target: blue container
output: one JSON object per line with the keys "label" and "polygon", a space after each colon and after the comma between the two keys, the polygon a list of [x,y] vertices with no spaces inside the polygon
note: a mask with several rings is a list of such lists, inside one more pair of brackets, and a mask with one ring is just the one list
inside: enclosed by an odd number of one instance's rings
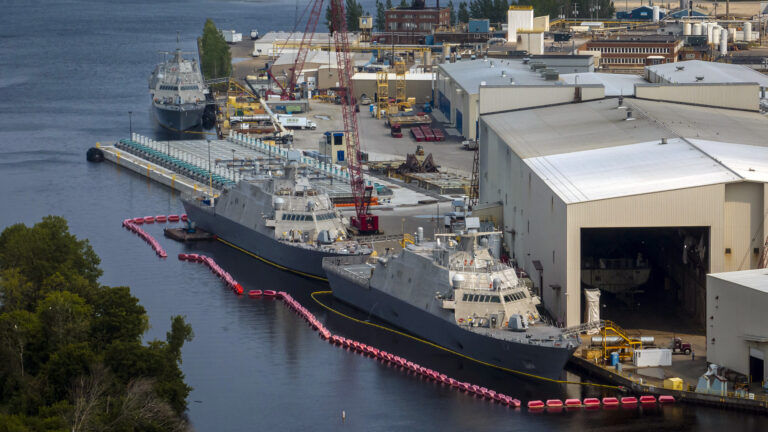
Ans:
{"label": "blue container", "polygon": [[615,366],[619,364],[619,353],[617,352],[612,352],[611,355],[611,366]]}
{"label": "blue container", "polygon": [[425,45],[434,45],[434,35],[426,35],[425,38]]}
{"label": "blue container", "polygon": [[470,19],[468,23],[468,33],[487,33],[490,31],[489,20],[487,19]]}

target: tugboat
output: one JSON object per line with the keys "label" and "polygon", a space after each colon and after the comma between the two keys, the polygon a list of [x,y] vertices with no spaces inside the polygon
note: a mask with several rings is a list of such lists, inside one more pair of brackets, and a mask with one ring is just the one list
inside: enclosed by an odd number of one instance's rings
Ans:
{"label": "tugboat", "polygon": [[570,356],[580,344],[579,338],[545,322],[536,309],[541,300],[518,279],[515,269],[503,263],[490,252],[489,239],[502,233],[466,231],[460,233],[438,234],[434,242],[424,242],[421,227],[414,244],[410,244],[398,254],[381,257],[372,261],[363,257],[327,257],[323,262],[334,296],[340,300],[422,338],[458,353],[496,366],[547,378],[558,378]]}
{"label": "tugboat", "polygon": [[298,152],[290,151],[283,176],[261,175],[253,179],[241,180],[232,188],[224,189],[220,197],[212,204],[210,199],[186,196],[182,197],[182,202],[190,220],[204,230],[215,234],[221,241],[278,267],[312,278],[325,280],[325,272],[322,268],[323,257],[353,256],[366,257],[372,253],[371,248],[352,239],[341,213],[334,207],[329,196],[324,192],[314,188],[308,177],[298,173]]}
{"label": "tugboat", "polygon": [[175,131],[185,131],[201,124],[202,118],[206,105],[206,88],[198,65],[195,60],[184,59],[182,49],[177,49],[171,59],[157,65],[149,79],[149,90],[156,119],[163,126]]}

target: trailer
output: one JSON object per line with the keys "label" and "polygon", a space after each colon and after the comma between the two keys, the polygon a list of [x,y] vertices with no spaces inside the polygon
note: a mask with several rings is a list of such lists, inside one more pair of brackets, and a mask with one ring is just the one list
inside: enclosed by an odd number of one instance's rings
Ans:
{"label": "trailer", "polygon": [[221,33],[227,43],[231,44],[239,42],[242,42],[242,33],[238,33],[234,30],[220,30]]}
{"label": "trailer", "polygon": [[307,129],[316,130],[317,124],[311,120],[310,120],[305,117],[296,117],[288,115],[278,115],[278,119],[282,125],[286,128],[290,128]]}
{"label": "trailer", "polygon": [[385,123],[387,127],[395,123],[399,124],[403,127],[419,126],[424,125],[429,125],[433,122],[430,116],[426,114],[394,114],[392,115],[388,115],[387,119]]}

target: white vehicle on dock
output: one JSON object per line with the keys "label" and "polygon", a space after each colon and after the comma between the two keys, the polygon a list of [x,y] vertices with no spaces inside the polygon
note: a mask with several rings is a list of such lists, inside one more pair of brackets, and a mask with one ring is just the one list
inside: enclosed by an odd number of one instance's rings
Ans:
{"label": "white vehicle on dock", "polygon": [[286,115],[278,115],[278,118],[283,127],[288,128],[292,128],[307,129],[316,130],[317,124],[311,120],[310,120],[305,117],[297,117]]}

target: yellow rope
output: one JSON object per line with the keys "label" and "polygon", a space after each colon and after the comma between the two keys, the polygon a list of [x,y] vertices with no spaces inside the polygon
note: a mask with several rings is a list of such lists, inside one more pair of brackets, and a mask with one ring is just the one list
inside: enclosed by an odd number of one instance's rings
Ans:
{"label": "yellow rope", "polygon": [[221,238],[217,236],[217,240],[239,251],[244,253],[265,263],[275,267],[279,269],[295,273],[300,275],[306,277],[326,282],[329,281],[325,278],[295,270],[281,265],[266,259],[240,247]]}
{"label": "yellow rope", "polygon": [[357,323],[363,324],[385,330],[411,339],[475,362],[487,366],[508,372],[540,380],[561,384],[571,384],[616,389],[620,388],[617,386],[593,383],[576,382],[549,378],[507,368],[480,360],[471,357],[409,334],[402,332],[377,324],[355,318],[338,311],[326,305],[318,300],[315,296],[321,294],[331,294],[333,291],[316,291],[311,294],[312,299],[318,304],[327,310]]}

